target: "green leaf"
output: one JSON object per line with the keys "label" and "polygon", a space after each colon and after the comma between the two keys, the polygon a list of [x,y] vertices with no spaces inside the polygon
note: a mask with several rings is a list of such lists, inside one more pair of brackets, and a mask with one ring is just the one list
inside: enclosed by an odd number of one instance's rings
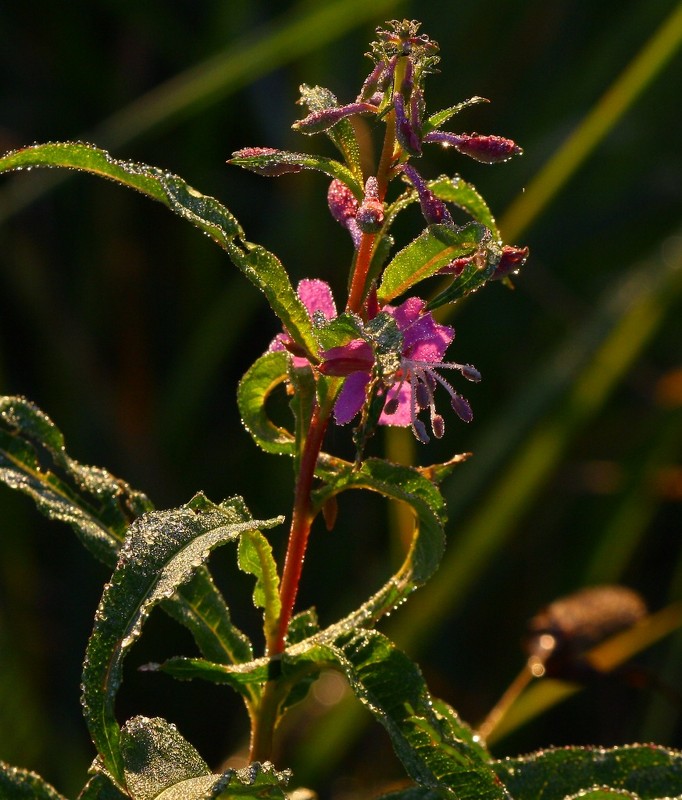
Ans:
{"label": "green leaf", "polygon": [[288,772],[278,772],[269,764],[255,763],[241,770],[229,770],[221,774],[213,774],[195,749],[178,732],[175,726],[160,718],[150,719],[143,717],[136,717],[128,722],[121,732],[121,748],[127,789],[132,800],[206,800],[235,797],[284,798],[284,789],[290,777]]}
{"label": "green leaf", "polygon": [[340,162],[334,159],[307,153],[297,153],[269,148],[246,148],[235,153],[228,163],[250,170],[258,174],[274,176],[297,171],[301,169],[310,169],[324,173],[343,182],[360,202],[364,195],[362,183],[357,179],[353,172]]}
{"label": "green leaf", "polygon": [[[124,482],[100,468],[81,465],[67,455],[64,438],[61,432],[47,416],[29,401],[18,397],[0,397],[0,478],[11,488],[24,492],[34,500],[38,508],[50,518],[70,524],[82,542],[92,554],[113,569],[128,526],[135,518],[152,509],[152,505],[145,495],[132,489]],[[201,568],[173,600],[164,601],[165,610],[190,630],[204,655],[215,661],[248,661],[253,657],[248,640],[232,625],[228,608],[206,569]]]}
{"label": "green leaf", "polygon": [[80,465],[66,454],[63,435],[50,419],[33,404],[21,397],[0,397],[0,478],[5,484],[30,496],[40,510],[50,518],[65,522],[73,528],[81,541],[93,555],[108,566],[113,567],[127,528],[134,519],[153,507],[144,495],[102,469]]}
{"label": "green leaf", "polygon": [[88,727],[106,768],[120,786],[123,778],[118,729],[114,713],[115,698],[122,679],[122,662],[129,649],[139,636],[144,622],[154,605],[172,596],[178,587],[189,580],[214,546],[237,538],[244,531],[273,526],[281,520],[253,521],[246,512],[239,497],[215,506],[200,494],[181,509],[146,514],[131,525],[115,571],[106,587],[96,615],[94,628],[87,649],[83,675],[83,701]]}
{"label": "green leaf", "polygon": [[[325,132],[341,153],[357,181],[362,185],[363,181],[363,175],[359,145],[353,125],[349,119],[343,119]],[[310,112],[322,111],[328,108],[338,107],[338,101],[336,97],[330,90],[320,86],[309,86],[303,83],[300,87],[301,97],[301,103],[306,105]]]}
{"label": "green leaf", "polygon": [[332,643],[310,647],[302,653],[303,645],[287,650],[286,657],[293,660],[298,654],[298,661],[311,660],[319,664],[325,661],[344,672],[355,695],[388,732],[396,754],[412,779],[424,788],[444,791],[443,796],[452,796],[462,800],[507,800],[509,796],[490,765],[490,757],[480,744],[472,745],[472,733],[450,710],[444,715],[435,708],[419,668],[412,662],[384,636],[376,631],[363,631],[339,637]]}
{"label": "green leaf", "polygon": [[272,661],[264,658],[255,659],[247,663],[232,666],[199,658],[173,657],[160,664],[151,664],[146,666],[144,670],[164,672],[179,680],[189,680],[200,679],[217,684],[229,686],[249,700],[258,691],[259,687],[271,678]]}
{"label": "green leaf", "polygon": [[[295,341],[306,351],[314,355],[315,347],[308,315],[290,283],[286,272],[277,258],[263,248],[244,242],[244,248],[235,244],[235,239],[244,239],[244,232],[234,216],[216,199],[202,194],[188,185],[183,179],[157,168],[142,164],[116,160],[104,151],[92,145],[78,142],[41,144],[8,153],[0,159],[0,172],[41,167],[59,167],[92,173],[134,189],[162,203],[180,217],[187,220],[207,234],[229,254],[233,262],[266,296],[273,310],[279,317]],[[352,178],[351,173],[339,164],[340,168]]]}
{"label": "green leaf", "polygon": [[264,610],[264,632],[266,641],[270,641],[276,632],[281,609],[281,604],[279,592],[279,576],[270,544],[260,531],[245,531],[240,537],[238,547],[238,565],[241,570],[256,577],[256,581],[253,594],[254,605]]}
{"label": "green leaf", "polygon": [[455,259],[470,255],[477,251],[487,232],[485,227],[472,223],[461,228],[453,228],[443,224],[431,225],[418,237],[396,254],[386,267],[378,291],[379,302],[383,304],[401,295],[420,281],[432,276]]}
{"label": "green leaf", "polygon": [[250,367],[240,381],[237,391],[237,402],[243,424],[258,446],[267,452],[293,456],[295,452],[295,437],[287,430],[274,424],[268,416],[265,407],[269,396],[276,388],[287,381],[290,358],[285,351],[266,352]]}
{"label": "green leaf", "polygon": [[682,796],[682,753],[653,745],[631,745],[611,749],[572,747],[546,750],[519,758],[506,759],[495,763],[496,772],[516,800],[560,800],[597,787],[624,791],[644,800],[656,800]]}
{"label": "green leaf", "polygon": [[422,128],[424,134],[440,127],[452,117],[467,108],[480,103],[485,103],[489,102],[486,98],[475,96],[466,100],[435,113],[428,117],[424,123]]}
{"label": "green leaf", "polygon": [[490,230],[494,240],[501,240],[501,235],[496,222],[486,202],[473,185],[466,182],[460,176],[450,177],[443,175],[427,183],[429,187],[439,199],[452,203],[470,215],[474,221],[480,223]]}
{"label": "green leaf", "polygon": [[128,721],[121,731],[121,751],[124,767],[125,785],[133,800],[154,800],[166,790],[182,782],[192,778],[211,776],[211,771],[195,749],[180,734],[175,727],[163,719],[138,716]]}
{"label": "green leaf", "polygon": [[234,264],[264,293],[272,309],[277,315],[291,338],[313,359],[317,356],[317,347],[312,331],[312,324],[307,311],[290,283],[288,275],[278,258],[263,247],[246,242],[243,247],[232,242],[227,244],[225,248]]}
{"label": "green leaf", "polygon": [[445,505],[438,488],[414,468],[395,464],[379,459],[366,459],[359,469],[350,464],[344,467],[336,466],[335,471],[326,471],[322,464],[318,465],[318,473],[328,484],[316,492],[313,497],[316,508],[320,508],[327,499],[348,489],[362,489],[377,492],[389,498],[404,502],[411,506],[416,516],[414,535],[404,561],[397,573],[356,611],[320,635],[325,640],[331,635],[339,635],[360,626],[368,626],[397,605],[409,594],[428,580],[438,567],[444,548]]}
{"label": "green leaf", "polygon": [[124,800],[129,796],[120,791],[104,773],[97,773],[88,782],[78,797],[78,800]]}
{"label": "green leaf", "polygon": [[30,771],[12,767],[5,763],[0,761],[0,799],[5,800],[65,800],[59,793],[39,776]]}

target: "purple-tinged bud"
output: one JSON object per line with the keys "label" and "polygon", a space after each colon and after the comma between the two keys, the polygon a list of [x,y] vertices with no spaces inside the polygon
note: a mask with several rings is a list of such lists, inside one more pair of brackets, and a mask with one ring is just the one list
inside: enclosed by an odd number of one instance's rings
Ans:
{"label": "purple-tinged bud", "polygon": [[403,166],[402,171],[416,190],[418,195],[422,213],[425,219],[428,224],[439,224],[454,225],[452,218],[444,202],[435,196],[417,170],[409,164]]}
{"label": "purple-tinged bud", "polygon": [[515,274],[523,265],[527,259],[529,254],[529,247],[522,248],[513,246],[505,245],[502,250],[502,256],[491,277],[491,280],[500,280],[505,278],[512,274]]}
{"label": "purple-tinged bud", "polygon": [[354,218],[356,214],[359,205],[358,201],[346,184],[338,179],[333,179],[330,184],[327,195],[328,205],[333,218],[342,225],[346,226],[349,219]]}
{"label": "purple-tinged bud", "polygon": [[473,262],[476,256],[467,256],[454,259],[443,267],[438,270],[438,274],[443,275],[452,275],[457,278],[463,271],[463,270]]}
{"label": "purple-tinged bud", "polygon": [[236,165],[258,174],[266,176],[278,176],[300,172],[303,168],[300,164],[292,163],[288,160],[292,155],[284,151],[268,147],[248,147],[234,152],[227,163]]}
{"label": "purple-tinged bud", "polygon": [[385,61],[379,61],[371,72],[364,81],[361,91],[357,99],[358,102],[372,102],[372,98],[378,93],[382,95],[392,71]]}
{"label": "purple-tinged bud", "polygon": [[393,101],[396,120],[396,136],[402,148],[412,155],[418,156],[421,155],[421,141],[411,122],[406,114],[404,97],[397,91],[393,96]]}
{"label": "purple-tinged bud", "polygon": [[369,372],[374,364],[374,355],[371,347],[368,342],[358,339],[350,342],[342,346],[331,348],[322,353],[322,362],[319,367],[319,371],[324,375],[338,377],[346,377],[355,372]]}
{"label": "purple-tinged bud", "polygon": [[343,182],[338,179],[334,179],[330,184],[327,195],[328,205],[333,218],[348,230],[352,238],[355,249],[358,249],[362,235],[355,217],[358,209],[358,201],[348,187]]}
{"label": "purple-tinged bud", "polygon": [[451,397],[451,404],[454,411],[455,411],[462,421],[469,423],[473,420],[473,412],[467,400],[462,396],[457,393],[453,393]]}
{"label": "purple-tinged bud", "polygon": [[439,143],[445,146],[452,146],[459,152],[480,162],[489,164],[505,162],[514,156],[523,153],[522,149],[512,140],[494,135],[468,134],[457,134],[439,131],[432,131],[424,136],[423,141]]}
{"label": "purple-tinged bud", "polygon": [[377,108],[372,104],[365,102],[358,102],[347,105],[315,111],[311,113],[303,119],[296,122],[292,125],[292,128],[306,134],[312,134],[327,130],[343,119],[355,115],[363,113],[368,113],[377,114]]}
{"label": "purple-tinged bud", "polygon": [[360,229],[363,233],[375,233],[380,229],[384,219],[384,207],[382,202],[378,196],[378,186],[376,177],[371,176],[366,180],[365,191],[365,196],[363,201],[358,208],[355,219]]}
{"label": "purple-tinged bud", "polygon": [[429,407],[431,400],[430,394],[427,386],[423,382],[418,382],[415,387],[415,402],[419,409],[424,409]]}

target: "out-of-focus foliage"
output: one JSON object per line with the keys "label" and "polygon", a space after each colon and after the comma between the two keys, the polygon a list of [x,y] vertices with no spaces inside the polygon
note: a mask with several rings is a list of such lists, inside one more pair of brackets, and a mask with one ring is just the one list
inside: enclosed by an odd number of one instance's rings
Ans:
{"label": "out-of-focus foliage", "polygon": [[[682,156],[678,131],[680,53],[675,51],[586,157],[515,238],[532,253],[512,296],[501,284],[460,305],[449,320],[458,330],[451,357],[475,363],[485,378],[470,394],[475,419],[419,458],[442,461],[454,452],[474,451],[443,485],[449,503],[448,550],[438,579],[390,619],[391,635],[421,663],[431,688],[473,723],[482,718],[523,662],[519,643],[525,622],[541,605],[588,582],[621,581],[640,591],[654,610],[679,597],[682,586],[679,540],[682,518],[682,286],[680,281]],[[249,145],[325,150],[322,138],[303,141],[289,126],[304,113],[294,106],[300,82],[314,80],[348,103],[369,67],[358,59],[375,25],[392,16],[417,17],[440,44],[447,72],[429,79],[429,103],[436,109],[477,94],[491,99],[458,115],[458,130],[502,131],[524,146],[524,157],[494,169],[432,150],[423,156],[433,174],[458,171],[482,191],[502,227],[515,221],[504,213],[596,105],[679,4],[670,0],[544,3],[515,1],[446,4],[329,2],[76,3],[3,4],[0,10],[0,151],[40,141],[86,138],[111,149],[115,157],[157,164],[228,203],[252,240],[275,252],[298,278],[312,275],[328,280],[340,297],[350,248],[346,233],[325,214],[326,177],[308,172],[269,181],[224,164],[233,151]],[[240,425],[234,392],[237,381],[278,330],[263,300],[204,236],[138,196],[84,176],[59,177],[39,173],[8,178],[0,188],[0,391],[29,396],[58,423],[77,461],[101,465],[146,493],[158,507],[182,505],[200,488],[213,498],[239,492],[259,519],[275,516],[290,508],[292,475],[288,460],[263,456]],[[97,567],[66,528],[42,522],[27,499],[0,491],[0,759],[37,771],[71,797],[93,753],[77,706],[80,665],[107,569]],[[611,745],[646,739],[681,747],[678,701],[681,643],[672,637],[639,659],[648,672],[597,679],[584,691],[493,748],[496,755],[566,742]],[[367,492],[342,498],[334,534],[315,529],[300,607],[316,602],[322,625],[355,607],[390,572],[375,553],[395,547],[401,517]],[[192,682],[170,693],[166,676],[135,673],[132,665],[173,655],[178,628],[157,613],[148,621],[149,638],[133,648],[119,702],[121,719],[140,714],[177,721],[214,770],[241,745],[248,728],[221,724],[241,703],[225,691],[216,727],[192,712],[200,702],[216,707],[216,688]],[[362,766],[349,769],[343,753],[359,753],[356,725],[319,714],[343,694],[333,677],[322,681],[292,722],[284,759],[304,785],[325,783],[338,794],[366,784]],[[246,579],[217,554],[212,558],[240,627],[256,636],[261,622],[233,604]],[[386,779],[395,774],[388,740],[375,735],[362,746],[369,772],[383,759]],[[304,739],[332,747],[324,775],[305,774],[314,759]],[[406,243],[420,225],[407,209],[401,219]],[[397,456],[414,445],[397,435],[386,443]],[[66,644],[56,648],[45,633],[56,625]],[[269,535],[278,556],[284,543],[284,528]],[[33,710],[48,706],[47,724]],[[358,513],[368,520],[358,534]]]}

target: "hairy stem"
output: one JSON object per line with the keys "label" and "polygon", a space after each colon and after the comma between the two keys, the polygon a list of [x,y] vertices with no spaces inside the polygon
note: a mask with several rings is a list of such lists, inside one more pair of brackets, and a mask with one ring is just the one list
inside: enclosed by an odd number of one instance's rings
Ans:
{"label": "hairy stem", "polygon": [[329,419],[330,408],[321,408],[317,402],[314,407],[301,459],[299,472],[296,484],[292,520],[280,591],[281,611],[276,633],[272,641],[267,642],[267,655],[272,656],[280,654],[284,649],[287,630],[293,613],[305,556],[310,529],[314,516],[311,505],[311,491],[315,468]]}

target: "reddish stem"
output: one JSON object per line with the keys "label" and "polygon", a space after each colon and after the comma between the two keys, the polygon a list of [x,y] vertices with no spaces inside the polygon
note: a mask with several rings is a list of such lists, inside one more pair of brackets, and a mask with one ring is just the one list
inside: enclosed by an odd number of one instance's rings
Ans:
{"label": "reddish stem", "polygon": [[302,453],[300,467],[295,489],[295,496],[290,533],[280,589],[281,610],[276,636],[273,641],[268,643],[267,654],[273,656],[283,652],[288,628],[292,616],[301,576],[311,525],[314,517],[311,504],[311,492],[315,468],[329,419],[329,411],[321,412],[320,406],[316,404],[313,410],[308,433]]}

